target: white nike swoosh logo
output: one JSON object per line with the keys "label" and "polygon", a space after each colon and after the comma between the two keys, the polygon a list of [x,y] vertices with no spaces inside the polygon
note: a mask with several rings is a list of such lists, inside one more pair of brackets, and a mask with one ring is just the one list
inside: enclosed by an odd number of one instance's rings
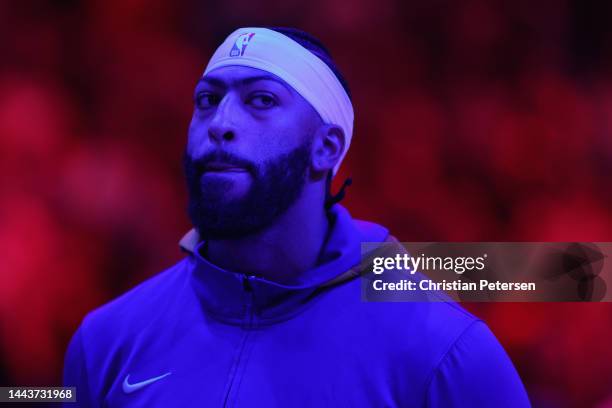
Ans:
{"label": "white nike swoosh logo", "polygon": [[166,372],[168,373],[139,382],[131,384],[129,382],[129,373],[125,378],[122,385],[123,391],[127,394],[131,393],[140,389],[148,385],[164,378],[171,374],[171,372]]}

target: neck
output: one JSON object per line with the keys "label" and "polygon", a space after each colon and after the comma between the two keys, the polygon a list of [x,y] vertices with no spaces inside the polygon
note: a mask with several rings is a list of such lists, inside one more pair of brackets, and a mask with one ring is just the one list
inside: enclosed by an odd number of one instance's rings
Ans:
{"label": "neck", "polygon": [[259,276],[271,281],[282,283],[287,283],[293,281],[306,271],[316,266],[329,229],[329,222],[322,201],[318,201],[321,205],[313,205],[311,200],[299,200],[279,217],[271,226],[256,234],[235,240],[208,240],[206,257],[213,263],[221,268],[235,272]]}

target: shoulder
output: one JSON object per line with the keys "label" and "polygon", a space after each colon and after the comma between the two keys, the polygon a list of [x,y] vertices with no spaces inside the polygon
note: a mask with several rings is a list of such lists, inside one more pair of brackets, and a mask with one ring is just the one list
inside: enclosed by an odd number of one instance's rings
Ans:
{"label": "shoulder", "polygon": [[189,264],[189,258],[183,258],[182,260],[165,270],[144,281],[120,296],[92,311],[85,316],[80,328],[85,345],[108,343],[133,336],[147,326],[151,325],[154,320],[160,318],[173,304],[180,296],[180,292],[185,289],[188,282]]}
{"label": "shoulder", "polygon": [[396,367],[397,376],[410,379],[415,391],[423,394],[428,406],[463,406],[461,402],[468,402],[468,406],[529,406],[527,395],[513,364],[501,345],[489,328],[483,321],[452,300],[444,301],[409,302],[367,302],[360,299],[361,279],[357,278],[330,289],[326,298],[322,302],[323,310],[333,308],[341,314],[334,321],[335,325],[342,325],[340,332],[351,333],[358,329],[360,338],[367,339],[368,349],[374,356],[376,361],[387,361],[386,367]]}
{"label": "shoulder", "polygon": [[[333,324],[340,322],[348,329],[370,333],[373,340],[384,350],[394,349],[398,352],[405,352],[407,357],[420,359],[424,365],[432,366],[436,363],[469,326],[481,320],[454,301],[421,301],[417,302],[367,301],[363,299],[362,277],[355,277],[327,289],[316,308],[324,315],[329,315],[329,310],[334,310],[335,316]],[[325,316],[320,318],[325,321]]]}
{"label": "shoulder", "polygon": [[452,301],[426,301],[424,302],[362,302],[365,313],[371,323],[378,326],[382,325],[389,336],[394,336],[396,341],[408,340],[421,353],[433,362],[439,359],[444,352],[471,326],[481,320],[458,304]]}
{"label": "shoulder", "polygon": [[465,329],[442,356],[431,374],[428,383],[426,398],[429,407],[463,406],[529,407],[530,403],[526,391],[518,374],[508,355],[489,328],[482,321],[477,321]]}

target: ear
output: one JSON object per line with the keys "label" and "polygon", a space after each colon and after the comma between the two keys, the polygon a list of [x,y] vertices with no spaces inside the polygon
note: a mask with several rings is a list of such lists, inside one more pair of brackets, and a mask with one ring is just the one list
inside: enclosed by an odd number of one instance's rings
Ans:
{"label": "ear", "polygon": [[332,171],[334,167],[339,161],[345,146],[345,136],[343,130],[336,125],[328,124],[322,124],[315,133],[312,151],[312,164],[311,168],[314,178],[324,177],[327,171]]}

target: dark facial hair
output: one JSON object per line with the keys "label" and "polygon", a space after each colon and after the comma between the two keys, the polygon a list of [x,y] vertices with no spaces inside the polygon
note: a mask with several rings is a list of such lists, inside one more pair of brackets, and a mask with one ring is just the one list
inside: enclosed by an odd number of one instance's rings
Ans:
{"label": "dark facial hair", "polygon": [[[203,239],[238,239],[257,233],[270,225],[294,203],[302,193],[311,156],[311,141],[309,140],[291,151],[259,164],[254,163],[224,151],[213,151],[194,161],[186,152],[183,161],[189,196],[188,213],[193,225]],[[226,193],[232,189],[233,180],[211,177],[202,178],[207,164],[212,161],[230,164],[244,168],[251,175],[251,186],[244,196],[239,198],[226,198]]]}

